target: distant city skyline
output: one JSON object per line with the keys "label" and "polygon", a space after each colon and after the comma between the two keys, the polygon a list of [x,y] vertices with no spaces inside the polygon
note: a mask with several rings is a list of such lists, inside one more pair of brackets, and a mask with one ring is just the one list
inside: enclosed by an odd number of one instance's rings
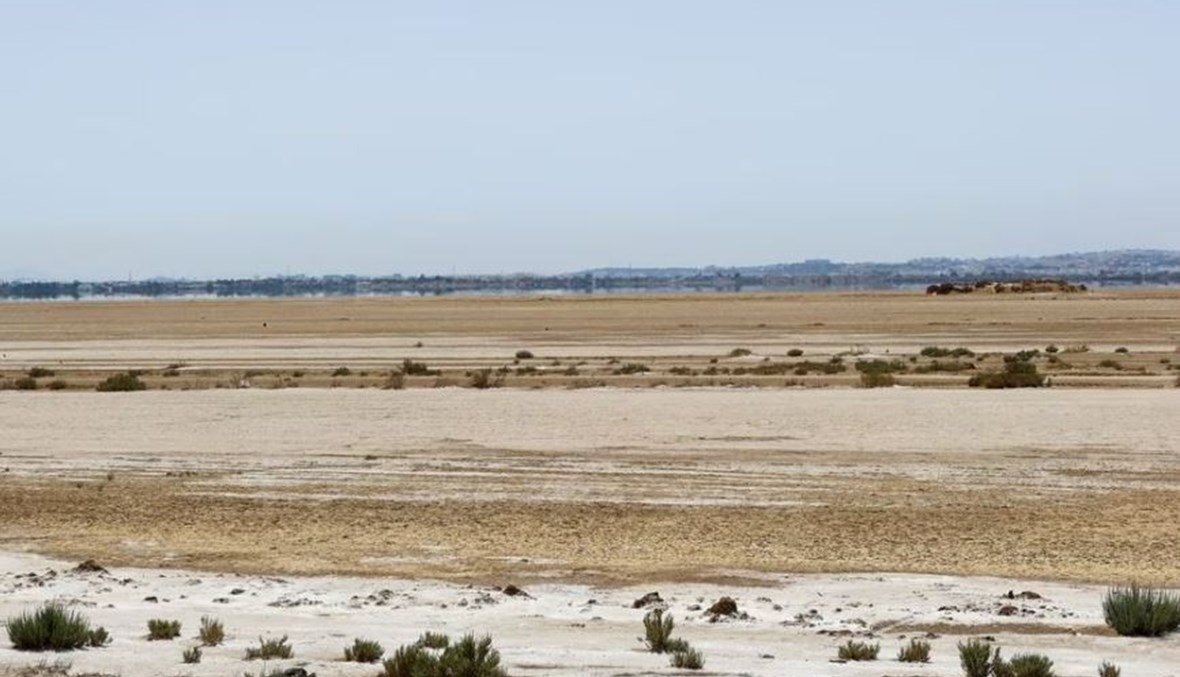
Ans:
{"label": "distant city skyline", "polygon": [[0,276],[90,280],[343,274],[564,273],[599,267],[744,266],[814,259],[896,262],[921,257],[977,258],[1120,249],[1180,249],[1180,41],[1180,4],[1162,1],[839,2],[831,3],[681,1],[564,3],[230,1],[190,3],[0,0],[0,230],[4,251]]}

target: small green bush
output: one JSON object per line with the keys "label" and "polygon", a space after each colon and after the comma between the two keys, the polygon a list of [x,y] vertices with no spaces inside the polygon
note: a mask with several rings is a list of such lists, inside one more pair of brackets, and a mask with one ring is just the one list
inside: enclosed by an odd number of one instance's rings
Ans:
{"label": "small green bush", "polygon": [[1108,591],[1103,600],[1104,621],[1121,636],[1133,636],[1158,637],[1172,632],[1180,627],[1180,596],[1161,590],[1140,587],[1134,584],[1126,588],[1115,588]]}
{"label": "small green bush", "polygon": [[403,374],[413,376],[420,376],[439,375],[439,371],[430,369],[426,364],[408,359],[404,359],[401,370]]}
{"label": "small green bush", "polygon": [[1059,348],[1053,344],[1049,344],[1044,350],[1046,353],[1053,354],[1058,352]]}
{"label": "small green bush", "polygon": [[1128,348],[1124,347],[1125,346],[1121,346],[1114,349],[1115,354],[1116,353],[1123,354],[1128,354],[1129,352]]}
{"label": "small green bush", "polygon": [[110,644],[112,640],[107,630],[100,626],[90,631],[88,637],[87,646],[94,648],[100,648]]}
{"label": "small green bush", "polygon": [[515,359],[520,360],[524,360],[533,359],[534,355],[531,351],[527,350],[518,350],[515,354]]}
{"label": "small green bush", "polygon": [[277,639],[266,639],[259,637],[259,647],[249,647],[246,649],[245,660],[251,660],[260,659],[264,660],[277,659],[287,659],[293,657],[293,650],[291,646],[288,642],[288,637],[285,635]]}
{"label": "small green bush", "polygon": [[1056,673],[1052,670],[1053,663],[1049,658],[1041,654],[1018,654],[1008,661],[1003,661],[997,653],[992,666],[992,677],[1056,677]]}
{"label": "small green bush", "polygon": [[682,648],[672,651],[670,655],[670,666],[678,669],[699,670],[703,668],[705,662],[703,656],[700,651],[690,647],[686,643]]}
{"label": "small green bush", "polygon": [[38,366],[34,366],[28,370],[27,375],[32,378],[50,377],[55,375],[55,371]]}
{"label": "small green bush", "polygon": [[349,662],[370,663],[378,662],[384,653],[383,647],[377,641],[355,638],[352,646],[344,648],[344,660]]}
{"label": "small green bush", "polygon": [[59,391],[64,390],[68,388],[68,383],[61,379],[55,379],[47,384],[47,389],[54,391]]}
{"label": "small green bush", "polygon": [[346,377],[351,375],[352,373],[351,369],[345,366],[342,366],[335,369],[331,374],[331,376],[336,377]]}
{"label": "small green bush", "polygon": [[848,368],[840,361],[817,362],[813,361],[802,361],[792,365],[794,375],[806,375],[813,372],[822,374],[831,375],[845,372]]}
{"label": "small green bush", "polygon": [[181,624],[179,620],[151,619],[147,623],[149,640],[170,640],[179,636],[181,631]]}
{"label": "small green bush", "polygon": [[800,357],[804,355],[804,349],[794,348],[787,351],[787,357]]}
{"label": "small green bush", "polygon": [[55,603],[48,603],[31,612],[24,612],[7,620],[7,634],[14,648],[19,651],[71,651],[90,645],[92,635],[88,620],[80,613],[68,610],[62,605]]}
{"label": "small green bush", "polygon": [[899,662],[921,663],[927,663],[930,659],[931,646],[929,642],[916,638],[912,638],[908,645],[904,646],[899,650],[898,659]]}
{"label": "small green bush", "polygon": [[965,642],[958,643],[961,667],[967,677],[990,677],[992,672],[994,662],[999,661],[999,650],[995,649],[993,654],[993,647],[989,643],[982,640],[973,638]]}
{"label": "small green bush", "polygon": [[202,651],[200,646],[195,646],[188,649],[185,649],[182,654],[182,659],[185,664],[199,664],[201,660]]}
{"label": "small green bush", "polygon": [[488,635],[476,641],[474,634],[468,634],[446,648],[439,659],[439,671],[436,677],[506,677],[507,673],[500,667],[500,653],[492,647],[492,639]]}
{"label": "small green bush", "polygon": [[26,391],[37,390],[38,384],[34,377],[24,376],[16,379],[13,383],[15,389]]}
{"label": "small green bush", "polygon": [[223,624],[219,620],[214,617],[205,616],[201,618],[201,625],[198,636],[204,646],[217,646],[223,643],[225,636]]}
{"label": "small green bush", "polygon": [[419,638],[416,643],[417,646],[430,649],[444,649],[450,644],[450,639],[446,634],[437,632],[425,631]]}
{"label": "small green bush", "polygon": [[671,636],[675,626],[672,614],[667,614],[661,609],[654,609],[645,615],[643,621],[645,632],[645,641],[650,652],[657,653],[664,653],[672,649],[669,645],[672,640]]}
{"label": "small green bush", "polygon": [[422,647],[415,645],[407,645],[398,648],[392,657],[385,660],[382,665],[383,670],[379,677],[435,677],[439,671],[439,658]]}
{"label": "small green bush", "polygon": [[1121,668],[1114,664],[1105,661],[1098,667],[1098,677],[1121,677]]}
{"label": "small green bush", "polygon": [[752,351],[748,349],[744,348],[735,348],[728,353],[728,357],[733,358],[737,358],[752,355]]}
{"label": "small green bush", "polygon": [[616,375],[628,375],[644,373],[650,371],[649,367],[641,363],[627,363],[617,368],[612,372]]}
{"label": "small green bush", "polygon": [[127,372],[113,375],[100,382],[96,387],[97,392],[124,392],[141,391],[146,390],[146,384],[135,374],[131,372]]}
{"label": "small green bush", "polygon": [[502,387],[504,380],[504,373],[487,368],[472,371],[470,377],[470,386],[477,389],[486,389]]}
{"label": "small green bush", "polygon": [[1045,376],[1039,373],[1035,364],[1029,361],[1013,360],[1006,363],[1003,371],[997,372],[986,372],[972,376],[968,383],[969,387],[981,387],[990,389],[1041,387],[1045,384]]}
{"label": "small green bush", "polygon": [[845,644],[838,647],[838,659],[845,661],[869,661],[876,660],[878,656],[880,648],[880,644],[870,644],[863,642],[848,640]]}

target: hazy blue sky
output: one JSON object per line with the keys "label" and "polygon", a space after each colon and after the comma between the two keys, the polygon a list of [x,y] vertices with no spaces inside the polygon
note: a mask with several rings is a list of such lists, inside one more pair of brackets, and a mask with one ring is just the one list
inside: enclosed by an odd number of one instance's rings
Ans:
{"label": "hazy blue sky", "polygon": [[246,275],[280,273],[554,272],[609,265],[754,264],[808,258],[895,260],[927,255],[1035,254],[1122,247],[1180,248],[1180,1],[844,1],[641,0],[422,2],[251,0],[0,0],[0,275],[37,274],[66,278]]}

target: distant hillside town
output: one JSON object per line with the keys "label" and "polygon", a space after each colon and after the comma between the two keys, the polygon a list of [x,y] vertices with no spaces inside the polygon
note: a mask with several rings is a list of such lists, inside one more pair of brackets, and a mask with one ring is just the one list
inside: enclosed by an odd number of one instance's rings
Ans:
{"label": "distant hillside town", "polygon": [[760,266],[685,268],[602,268],[566,274],[546,275],[529,274],[408,276],[302,275],[210,280],[164,279],[113,281],[60,281],[17,279],[0,281],[0,299],[77,299],[143,297],[267,297],[554,293],[702,292],[917,289],[968,287],[984,279],[990,283],[1018,283],[1025,280],[1067,280],[1072,284],[1089,286],[1180,285],[1180,252],[1156,250],[1120,250],[1035,257],[1009,257],[978,259],[922,258],[900,263],[843,263],[820,259]]}

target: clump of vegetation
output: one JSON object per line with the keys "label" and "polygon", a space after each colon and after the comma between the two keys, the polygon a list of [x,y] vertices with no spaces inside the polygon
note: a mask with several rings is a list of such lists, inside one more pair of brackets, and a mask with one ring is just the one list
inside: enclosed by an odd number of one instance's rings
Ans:
{"label": "clump of vegetation", "polygon": [[88,620],[80,613],[68,610],[59,603],[48,603],[31,612],[24,612],[8,619],[6,623],[8,636],[14,648],[19,651],[52,651],[59,652],[76,650],[91,645],[92,633]]}
{"label": "clump of vegetation", "polygon": [[97,392],[124,392],[141,391],[146,390],[146,385],[135,372],[127,372],[113,375],[105,379],[96,386]]}
{"label": "clump of vegetation", "polygon": [[649,367],[641,363],[626,363],[617,368],[612,372],[616,375],[628,375],[644,373],[651,371]]}
{"label": "clump of vegetation", "polygon": [[379,677],[507,677],[507,673],[500,666],[500,654],[492,646],[492,639],[486,636],[478,640],[470,633],[454,643],[446,642],[441,652],[416,644],[402,646],[395,651],[394,655],[383,662],[383,671]]}
{"label": "clump of vegetation", "polygon": [[1128,354],[1129,352],[1128,348],[1125,347],[1125,346],[1122,346],[1115,348],[1113,352],[1123,354]]}
{"label": "clump of vegetation", "polygon": [[346,377],[351,375],[352,373],[351,369],[345,366],[342,366],[335,369],[331,374],[331,376],[336,377]]}
{"label": "clump of vegetation", "polygon": [[429,369],[425,363],[417,362],[406,358],[403,362],[401,371],[404,375],[413,376],[417,376],[440,375],[439,371]]}
{"label": "clump of vegetation", "polygon": [[1107,368],[1118,371],[1121,371],[1123,368],[1121,364],[1115,360],[1111,359],[1103,359],[1098,363],[1098,367],[1103,368]]}
{"label": "clump of vegetation", "polygon": [[13,383],[15,389],[26,391],[37,390],[38,384],[34,377],[24,376],[16,379]]}
{"label": "clump of vegetation", "polygon": [[534,358],[534,354],[530,351],[526,349],[516,351],[515,355],[515,359],[520,360],[528,360]]}
{"label": "clump of vegetation", "polygon": [[1126,588],[1115,588],[1108,591],[1103,600],[1104,621],[1120,635],[1130,636],[1158,637],[1172,632],[1180,628],[1180,596],[1162,590],[1140,587],[1134,584]]}
{"label": "clump of vegetation", "polygon": [[87,645],[92,648],[100,648],[110,644],[112,640],[107,630],[103,627],[99,626],[91,630],[88,636]]}
{"label": "clump of vegetation", "polygon": [[944,362],[937,360],[933,360],[929,364],[916,366],[913,371],[920,374],[945,372],[948,373],[958,373],[964,371],[975,370],[975,365],[970,362],[960,362],[956,361]]}
{"label": "clump of vegetation", "polygon": [[472,388],[481,389],[498,388],[502,386],[504,381],[504,373],[488,368],[476,370],[470,373],[470,384]]}
{"label": "clump of vegetation", "polygon": [[450,644],[450,639],[446,634],[437,632],[427,631],[422,633],[416,643],[417,646],[430,649],[444,649]]}
{"label": "clump of vegetation", "polygon": [[697,373],[692,369],[688,367],[682,366],[674,366],[669,369],[669,373],[673,375],[686,376],[693,376]]}
{"label": "clump of vegetation", "polygon": [[896,379],[891,373],[880,373],[862,372],[860,375],[860,382],[862,387],[867,388],[876,388],[891,387],[896,385]]}
{"label": "clump of vegetation", "polygon": [[1098,677],[1121,677],[1121,668],[1114,664],[1105,661],[1098,667]]}
{"label": "clump of vegetation", "polygon": [[54,391],[59,391],[64,390],[68,388],[68,383],[61,379],[55,379],[47,384],[47,389]]}
{"label": "clump of vegetation", "polygon": [[804,355],[804,349],[794,348],[787,351],[787,357],[800,357]]}
{"label": "clump of vegetation", "polygon": [[355,638],[353,645],[344,649],[344,660],[349,662],[370,663],[378,662],[384,653],[384,649],[377,641]]}
{"label": "clump of vegetation", "polygon": [[198,637],[204,646],[217,646],[223,643],[225,638],[223,623],[214,617],[205,616],[201,618],[201,626],[198,633]]}
{"label": "clump of vegetation", "polygon": [[277,639],[266,639],[259,637],[259,647],[247,647],[245,655],[245,660],[251,660],[260,659],[264,660],[277,659],[290,659],[293,655],[293,651],[292,647],[288,642],[288,637],[285,635]]}
{"label": "clump of vegetation", "polygon": [[644,640],[650,652],[655,653],[668,653],[688,648],[688,644],[681,640],[673,639],[672,635],[675,625],[672,615],[661,609],[653,609],[645,615],[643,621],[645,632]]}
{"label": "clump of vegetation", "polygon": [[959,642],[958,647],[961,665],[966,677],[990,677],[994,663],[1000,660],[999,650],[995,648],[994,653],[991,644],[982,640],[973,638],[965,642]]}
{"label": "clump of vegetation", "polygon": [[181,624],[179,620],[156,619],[150,619],[147,623],[149,640],[171,640],[180,635],[181,629]]}
{"label": "clump of vegetation", "polygon": [[935,346],[928,346],[919,351],[922,356],[933,358],[952,357],[956,358],[961,357],[969,357],[974,356],[974,352],[964,347],[946,348]]}
{"label": "clump of vegetation", "polygon": [[878,656],[880,648],[880,644],[870,644],[863,642],[848,640],[845,644],[838,647],[838,659],[845,661],[869,661],[876,660]]}
{"label": "clump of vegetation", "polygon": [[405,374],[398,370],[392,370],[389,374],[384,384],[384,389],[395,390],[401,390],[405,388]]}
{"label": "clump of vegetation", "polygon": [[28,370],[27,375],[31,378],[51,377],[55,375],[55,371],[38,366],[34,366]]}
{"label": "clump of vegetation", "polygon": [[929,642],[916,638],[912,638],[908,645],[902,647],[899,651],[897,660],[900,662],[921,663],[927,663],[930,659],[931,646]]}
{"label": "clump of vegetation", "polygon": [[809,361],[804,361],[793,364],[793,374],[801,376],[806,375],[813,372],[821,374],[831,375],[845,372],[847,368],[842,362],[838,361],[821,362]]}
{"label": "clump of vegetation", "polygon": [[748,349],[744,348],[735,348],[729,352],[728,357],[733,358],[737,358],[752,355],[752,351]]}
{"label": "clump of vegetation", "polygon": [[202,651],[200,646],[196,646],[183,650],[182,657],[183,663],[188,664],[199,664],[201,660]]}
{"label": "clump of vegetation", "polygon": [[704,667],[704,658],[700,651],[689,646],[685,643],[683,647],[671,652],[670,657],[670,666],[678,669],[699,670]]}
{"label": "clump of vegetation", "polygon": [[888,361],[877,359],[861,361],[855,362],[855,369],[863,374],[882,374],[903,373],[908,370],[908,366],[903,362],[899,360]]}
{"label": "clump of vegetation", "polygon": [[969,387],[981,387],[989,389],[1041,387],[1045,384],[1045,376],[1039,373],[1034,363],[1027,361],[1012,361],[1006,363],[1003,371],[991,371],[974,375],[968,382]]}
{"label": "clump of vegetation", "polygon": [[1053,354],[1059,352],[1059,347],[1053,344],[1049,344],[1044,350],[1046,353]]}
{"label": "clump of vegetation", "polygon": [[1071,354],[1085,353],[1090,351],[1089,345],[1081,344],[1080,345],[1068,346],[1062,350],[1064,353]]}
{"label": "clump of vegetation", "polygon": [[1008,661],[1001,659],[997,650],[991,670],[993,677],[1056,677],[1053,667],[1053,662],[1047,657],[1041,654],[1018,654]]}

